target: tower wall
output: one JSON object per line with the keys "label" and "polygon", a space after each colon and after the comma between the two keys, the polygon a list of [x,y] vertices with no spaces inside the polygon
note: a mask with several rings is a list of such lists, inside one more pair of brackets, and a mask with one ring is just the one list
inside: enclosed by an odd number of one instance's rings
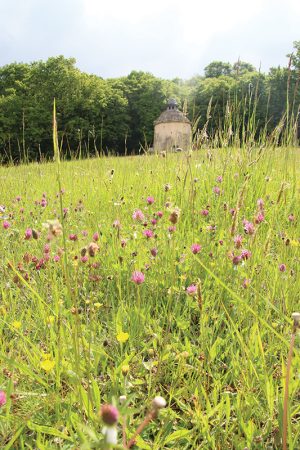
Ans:
{"label": "tower wall", "polygon": [[170,151],[174,150],[179,147],[184,150],[190,149],[191,145],[191,127],[190,123],[184,122],[163,122],[155,125],[154,132],[154,152],[166,151]]}

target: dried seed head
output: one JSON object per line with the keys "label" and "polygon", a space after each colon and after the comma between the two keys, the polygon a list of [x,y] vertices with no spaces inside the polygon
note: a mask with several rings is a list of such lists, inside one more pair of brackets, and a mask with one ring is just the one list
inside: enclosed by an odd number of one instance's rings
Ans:
{"label": "dried seed head", "polygon": [[294,327],[296,327],[296,328],[300,327],[300,314],[299,312],[296,312],[292,313],[292,318],[294,322]]}
{"label": "dried seed head", "polygon": [[153,399],[152,404],[153,408],[157,410],[161,409],[165,407],[166,407],[166,401],[163,397],[159,396],[157,396]]}
{"label": "dried seed head", "polygon": [[124,395],[122,395],[119,397],[119,401],[121,405],[122,404],[126,402],[125,401],[127,400],[127,397]]}

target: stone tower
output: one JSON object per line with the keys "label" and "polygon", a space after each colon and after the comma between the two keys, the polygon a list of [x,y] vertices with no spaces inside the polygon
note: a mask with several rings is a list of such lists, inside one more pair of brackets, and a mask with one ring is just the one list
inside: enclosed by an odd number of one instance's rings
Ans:
{"label": "stone tower", "polygon": [[170,99],[168,102],[167,108],[154,123],[154,152],[167,151],[174,151],[178,148],[183,150],[187,150],[190,148],[192,135],[191,128],[191,124],[187,117],[182,112],[178,110],[178,105],[175,99]]}

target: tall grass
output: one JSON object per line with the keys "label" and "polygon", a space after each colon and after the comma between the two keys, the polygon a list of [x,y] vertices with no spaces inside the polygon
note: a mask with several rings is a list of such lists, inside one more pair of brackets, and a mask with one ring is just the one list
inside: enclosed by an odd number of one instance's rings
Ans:
{"label": "tall grass", "polygon": [[[1,329],[2,337],[0,347],[1,373],[0,389],[5,390],[8,400],[1,410],[1,448],[101,448],[101,425],[98,414],[101,404],[116,401],[121,394],[128,396],[124,412],[128,419],[128,438],[132,437],[154,395],[163,395],[169,404],[160,419],[146,428],[137,442],[139,448],[210,449],[281,448],[283,432],[284,366],[289,347],[290,314],[299,306],[299,151],[291,147],[283,148],[266,147],[262,150],[229,147],[211,152],[200,150],[192,154],[93,159],[82,161],[60,161],[54,120],[55,163],[0,168],[1,203],[5,205],[10,228],[0,228]],[[298,399],[299,379],[296,375],[299,364],[299,350],[296,342],[290,375],[288,423],[288,443],[290,449],[298,449],[300,436]],[[50,258],[38,270],[36,260],[44,259],[48,233],[41,224],[56,218],[62,225],[63,234],[50,240]],[[233,265],[232,252],[239,254],[232,239],[238,234],[243,235],[243,247],[252,252],[251,258]],[[255,234],[244,233],[243,218],[253,222],[259,211],[257,200],[261,198],[264,202],[264,220],[255,226]],[[84,262],[81,251],[92,242],[94,233],[99,234],[99,252]],[[169,217],[175,207],[181,210],[175,232],[169,231]],[[143,270],[146,281],[139,286],[130,281],[133,270]],[[133,211],[138,208],[144,212],[145,220],[141,223],[132,220]],[[39,234],[38,239],[23,239],[27,227]],[[198,287],[197,296],[188,296],[186,288],[194,283]],[[201,253],[194,255],[190,248],[194,242],[202,246]],[[147,239],[142,232],[147,228],[153,229],[155,237]],[[156,224],[150,224],[160,209],[164,215]],[[120,341],[120,332],[128,333],[128,340]],[[156,202],[150,206],[146,200],[151,194]],[[40,205],[43,192],[47,201],[47,206]],[[152,256],[150,250],[155,247],[158,251],[157,257]],[[238,205],[236,214],[229,212]],[[217,185],[221,193],[213,192]],[[206,208],[208,216],[200,214]],[[221,183],[215,180],[222,174]],[[78,240],[69,240],[75,234]],[[284,263],[285,271],[278,269]]]}

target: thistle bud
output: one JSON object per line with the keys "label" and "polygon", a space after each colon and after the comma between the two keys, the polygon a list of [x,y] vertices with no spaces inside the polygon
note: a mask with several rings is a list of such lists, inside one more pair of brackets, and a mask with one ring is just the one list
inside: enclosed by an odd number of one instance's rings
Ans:
{"label": "thistle bud", "polygon": [[115,406],[107,404],[102,406],[100,414],[103,421],[106,425],[111,426],[116,424],[118,420],[119,414],[118,410]]}

